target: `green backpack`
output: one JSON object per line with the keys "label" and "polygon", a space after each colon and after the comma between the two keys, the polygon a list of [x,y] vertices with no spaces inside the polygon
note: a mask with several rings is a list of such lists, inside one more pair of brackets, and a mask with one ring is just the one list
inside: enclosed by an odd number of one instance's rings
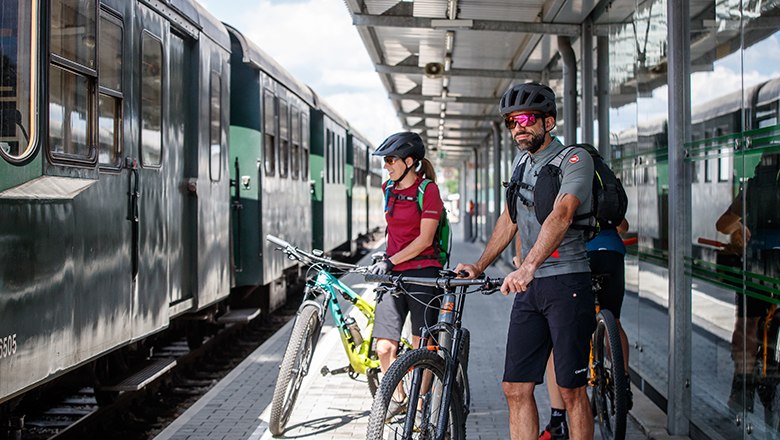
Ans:
{"label": "green backpack", "polygon": [[[433,244],[434,249],[439,255],[438,259],[444,268],[448,266],[452,245],[452,240],[451,231],[446,208],[443,208],[434,237]],[[416,199],[418,203],[418,208],[422,213],[423,205],[423,197],[425,189],[432,181],[428,179],[423,179],[418,188],[418,195]],[[388,180],[385,191],[385,212],[387,212],[388,202],[394,183],[392,180]]]}

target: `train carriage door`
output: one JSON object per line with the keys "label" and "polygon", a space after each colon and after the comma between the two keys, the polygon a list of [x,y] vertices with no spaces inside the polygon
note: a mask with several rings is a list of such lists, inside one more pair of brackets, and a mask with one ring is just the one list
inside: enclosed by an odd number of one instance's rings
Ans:
{"label": "train carriage door", "polygon": [[171,283],[168,296],[168,300],[174,314],[191,307],[194,288],[193,275],[197,269],[194,247],[196,240],[196,198],[189,183],[197,174],[197,156],[196,148],[187,149],[187,146],[195,145],[192,121],[197,120],[197,106],[192,105],[193,83],[191,76],[185,73],[197,71],[191,64],[192,40],[172,31],[169,36],[169,63],[171,75],[176,75],[175,80],[170,81],[169,93],[168,120],[164,130],[165,144],[171,158],[166,165],[170,168],[168,176],[174,180],[169,181],[171,190],[169,208],[172,215],[169,233],[170,265]]}
{"label": "train carriage door", "polygon": [[138,145],[138,170],[135,184],[139,194],[135,202],[137,206],[138,228],[135,251],[138,259],[138,272],[136,277],[133,309],[134,335],[139,336],[160,328],[167,322],[168,314],[169,249],[170,193],[171,167],[168,162],[172,159],[174,154],[163,141],[164,109],[168,70],[166,66],[164,39],[165,23],[159,15],[143,5],[139,5],[140,30],[137,43],[140,50],[136,78],[137,96],[141,97],[137,107],[139,140]]}

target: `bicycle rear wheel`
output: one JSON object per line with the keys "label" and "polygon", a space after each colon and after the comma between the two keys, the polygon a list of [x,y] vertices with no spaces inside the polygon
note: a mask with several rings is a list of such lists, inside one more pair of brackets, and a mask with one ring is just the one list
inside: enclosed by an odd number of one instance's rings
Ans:
{"label": "bicycle rear wheel", "polygon": [[[372,406],[368,424],[367,439],[371,440],[390,439],[433,439],[438,425],[438,416],[441,403],[445,364],[443,359],[434,351],[418,349],[407,352],[393,363],[383,379]],[[431,378],[429,385],[419,391],[417,407],[419,414],[401,414],[388,418],[388,409],[390,402],[400,385],[408,397],[411,393],[411,377],[417,368],[423,369],[423,376]],[[465,421],[463,410],[462,393],[459,386],[455,386],[451,397],[445,437],[452,440],[465,440]]]}
{"label": "bicycle rear wheel", "polygon": [[597,316],[597,327],[593,337],[593,366],[595,373],[595,381],[593,382],[592,405],[595,410],[595,416],[600,428],[602,439],[607,440],[620,440],[625,439],[627,411],[627,389],[628,385],[625,373],[622,348],[618,327],[614,317],[610,311],[602,309]]}
{"label": "bicycle rear wheel", "polygon": [[301,310],[294,325],[281,365],[273,395],[271,412],[269,422],[269,429],[273,436],[281,435],[284,431],[293,409],[303,378],[307,375],[321,327],[318,309],[312,305],[306,305]]}

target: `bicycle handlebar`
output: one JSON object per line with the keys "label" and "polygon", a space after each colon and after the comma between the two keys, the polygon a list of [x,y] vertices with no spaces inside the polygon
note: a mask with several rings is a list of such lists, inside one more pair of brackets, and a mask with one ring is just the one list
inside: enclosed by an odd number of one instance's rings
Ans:
{"label": "bicycle handlebar", "polygon": [[280,246],[280,250],[300,261],[307,260],[312,263],[318,263],[349,270],[353,270],[361,268],[361,266],[334,260],[326,257],[318,256],[293,246],[288,242],[278,237],[268,234],[267,233],[266,240],[279,246]]}
{"label": "bicycle handlebar", "polygon": [[717,240],[710,239],[702,237],[698,237],[697,242],[700,244],[706,245],[718,248],[724,248],[729,245],[727,244],[729,243],[724,243]]}
{"label": "bicycle handlebar", "polygon": [[503,278],[480,278],[474,279],[456,278],[448,276],[430,277],[413,277],[401,275],[383,274],[364,274],[365,280],[371,282],[390,283],[395,285],[404,283],[442,288],[469,286],[478,286],[485,290],[490,290],[499,288],[503,282]]}

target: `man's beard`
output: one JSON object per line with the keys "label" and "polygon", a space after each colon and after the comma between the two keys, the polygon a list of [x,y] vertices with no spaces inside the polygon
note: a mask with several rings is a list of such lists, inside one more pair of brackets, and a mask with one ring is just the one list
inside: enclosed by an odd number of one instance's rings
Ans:
{"label": "man's beard", "polygon": [[521,150],[525,149],[531,153],[534,153],[540,149],[544,142],[545,138],[545,132],[535,134],[531,133],[531,139],[529,140],[516,141],[518,146]]}

